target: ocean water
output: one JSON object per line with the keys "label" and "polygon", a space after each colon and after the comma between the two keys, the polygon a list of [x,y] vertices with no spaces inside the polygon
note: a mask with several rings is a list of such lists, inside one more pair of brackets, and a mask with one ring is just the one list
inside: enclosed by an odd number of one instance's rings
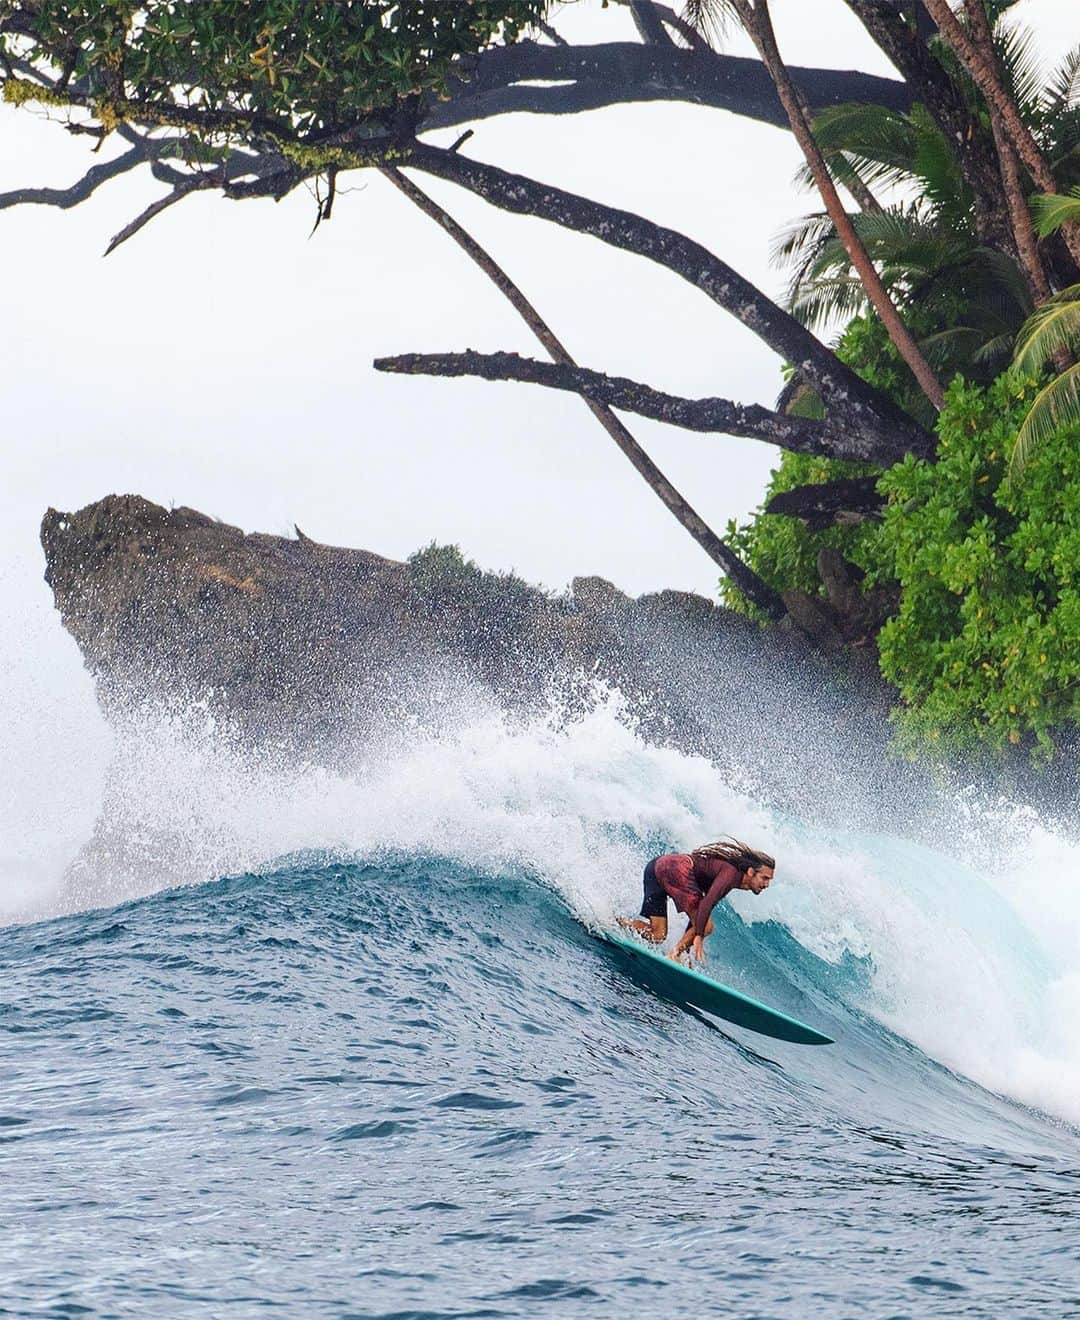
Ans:
{"label": "ocean water", "polygon": [[[102,808],[110,829],[73,891],[31,876],[10,877],[8,923],[0,932],[0,1314],[27,1316],[517,1317],[522,1316],[1080,1316],[1080,875],[1076,848],[1047,822],[952,802],[937,848],[891,836],[884,803],[881,830],[842,834],[770,811],[761,793],[703,761],[642,743],[613,700],[584,715],[512,724],[488,709],[378,757],[367,750],[349,774],[257,762],[219,738],[150,718],[116,750],[121,771]],[[657,997],[589,932],[640,902],[640,866],[657,850],[694,844],[728,829],[762,843],[778,856],[777,881],[762,898],[739,894],[723,907],[709,951],[712,974],[836,1036],[832,1048],[786,1046]],[[109,846],[138,836],[142,869]]]}

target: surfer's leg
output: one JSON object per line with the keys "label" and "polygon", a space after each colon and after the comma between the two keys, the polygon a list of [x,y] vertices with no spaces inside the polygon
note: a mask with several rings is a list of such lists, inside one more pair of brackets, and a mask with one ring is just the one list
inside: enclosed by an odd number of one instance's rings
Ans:
{"label": "surfer's leg", "polygon": [[645,866],[643,877],[643,901],[640,913],[640,919],[619,918],[618,923],[626,929],[630,929],[651,942],[661,943],[667,938],[667,894],[657,879],[655,873],[655,858]]}

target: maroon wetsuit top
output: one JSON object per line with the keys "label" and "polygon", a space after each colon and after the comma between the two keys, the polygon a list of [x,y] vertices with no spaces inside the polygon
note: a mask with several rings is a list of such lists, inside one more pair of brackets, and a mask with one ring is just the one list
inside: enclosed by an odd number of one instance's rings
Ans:
{"label": "maroon wetsuit top", "polygon": [[677,908],[692,920],[696,936],[703,936],[712,908],[743,881],[743,873],[730,863],[720,858],[696,858],[688,854],[668,854],[657,858],[654,865],[656,878],[674,902]]}

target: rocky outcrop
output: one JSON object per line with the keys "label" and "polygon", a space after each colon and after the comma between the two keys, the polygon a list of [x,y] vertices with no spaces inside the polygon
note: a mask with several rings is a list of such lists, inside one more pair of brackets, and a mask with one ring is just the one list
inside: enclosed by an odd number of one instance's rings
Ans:
{"label": "rocky outcrop", "polygon": [[[595,678],[618,688],[646,737],[711,757],[737,775],[741,767],[777,763],[790,806],[800,807],[801,786],[818,794],[828,746],[841,748],[847,808],[861,777],[878,794],[882,776],[911,775],[905,767],[883,768],[890,694],[881,681],[821,655],[797,629],[765,630],[697,595],[666,590],[632,599],[601,577],[577,577],[569,594],[552,596],[512,575],[483,573],[452,548],[429,547],[404,564],[367,551],[322,545],[299,532],[295,539],[248,533],[186,508],[168,510],[137,496],[111,496],[72,514],[49,510],[41,524],[48,578],[65,625],[78,642],[107,712],[147,699],[209,710],[250,742],[270,742],[311,759],[330,762],[343,739],[355,748],[358,732],[436,718],[437,695],[456,683],[473,685],[510,709],[539,705],[559,682],[567,705],[591,699],[586,689]],[[801,621],[808,631],[833,632],[839,654],[847,631],[831,598],[847,590],[838,566],[829,564],[830,599],[816,603],[821,619]]]}

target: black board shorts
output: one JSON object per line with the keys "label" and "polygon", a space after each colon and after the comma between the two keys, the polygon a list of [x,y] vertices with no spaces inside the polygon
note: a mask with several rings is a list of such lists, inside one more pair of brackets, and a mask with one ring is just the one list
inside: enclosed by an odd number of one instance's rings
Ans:
{"label": "black board shorts", "polygon": [[666,918],[668,895],[656,877],[655,870],[655,863],[657,859],[653,857],[644,868],[643,881],[643,900],[640,915],[646,918]]}

